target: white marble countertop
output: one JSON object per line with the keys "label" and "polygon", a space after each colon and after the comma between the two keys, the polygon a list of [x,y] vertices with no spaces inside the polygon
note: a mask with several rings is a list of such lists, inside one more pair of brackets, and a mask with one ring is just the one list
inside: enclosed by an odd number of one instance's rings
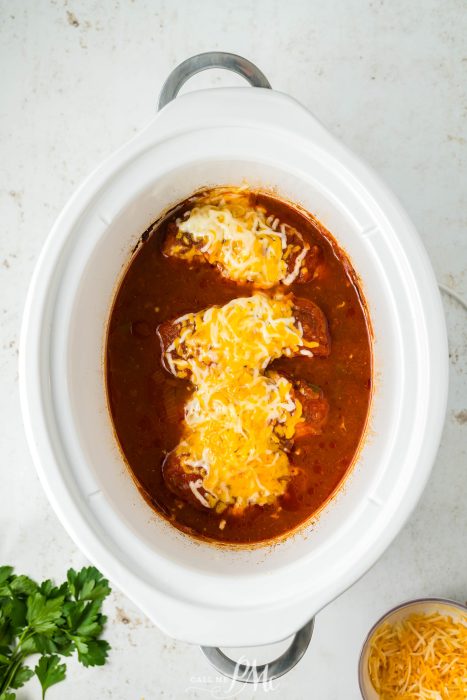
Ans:
{"label": "white marble countertop", "polygon": [[[340,138],[375,168],[396,193],[419,228],[439,280],[467,297],[467,13],[463,0],[372,1],[281,1],[163,0],[99,2],[95,0],[11,0],[0,4],[0,53],[2,69],[0,129],[1,282],[0,327],[2,347],[0,369],[1,478],[0,485],[0,561],[38,578],[62,577],[68,567],[86,563],[57,520],[39,484],[25,442],[19,404],[17,374],[18,335],[27,286],[41,246],[57,214],[79,182],[103,158],[139,130],[152,116],[163,79],[178,62],[193,54],[212,49],[234,51],[255,61],[275,87],[301,100]],[[450,398],[442,442],[430,482],[413,516],[381,560],[355,585],[318,615],[315,634],[305,657],[289,675],[276,682],[272,698],[332,700],[359,700],[356,673],[359,651],[366,632],[380,614],[402,600],[427,594],[467,599],[467,434],[466,329],[464,312],[456,302],[444,297],[451,353]],[[50,700],[66,695],[69,700],[227,697],[227,684],[220,684],[196,648],[167,638],[115,589],[108,605],[109,622],[106,634],[114,647],[109,662],[104,668],[85,670],[70,660],[68,680],[49,691]],[[216,71],[194,78],[189,88],[241,83],[240,79]],[[253,698],[266,692],[237,686],[229,697]],[[40,698],[35,680],[18,693],[19,700]]]}

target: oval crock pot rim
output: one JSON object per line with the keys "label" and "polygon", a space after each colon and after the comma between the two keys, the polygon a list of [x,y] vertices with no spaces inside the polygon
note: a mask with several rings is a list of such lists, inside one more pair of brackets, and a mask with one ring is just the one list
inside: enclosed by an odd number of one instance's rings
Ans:
{"label": "oval crock pot rim", "polygon": [[[22,334],[21,353],[21,393],[23,410],[28,438],[39,475],[50,500],[58,514],[62,522],[80,547],[85,550],[86,554],[102,568],[114,569],[111,578],[117,581],[124,591],[129,587],[117,579],[125,577],[116,575],[115,570],[120,567],[104,567],[99,560],[100,556],[95,554],[96,548],[88,543],[84,544],[82,536],[70,523],[69,514],[62,509],[62,504],[58,502],[53,489],[49,483],[48,478],[40,457],[40,449],[36,450],[34,431],[29,413],[28,398],[28,388],[26,384],[26,346],[28,335],[28,314],[31,314],[31,308],[36,297],[35,291],[44,266],[47,267],[46,262],[49,247],[57,243],[53,239],[58,236],[63,222],[68,217],[73,214],[73,206],[77,204],[84,189],[91,185],[94,193],[98,190],[94,181],[98,181],[100,176],[105,175],[101,180],[105,181],[116,168],[116,161],[126,162],[122,156],[127,155],[126,160],[130,160],[130,154],[134,157],[148,146],[141,137],[148,134],[151,125],[143,133],[137,136],[130,142],[124,146],[100,166],[85,182],[68,203],[53,228],[36,268],[27,301]],[[358,576],[349,575],[336,586],[336,590],[332,593],[331,598],[349,586],[373,564],[395,536],[415,505],[429,475],[430,469],[426,466],[421,479],[418,473],[418,488],[412,492],[412,498],[406,497],[404,517],[399,517],[398,523],[393,532],[388,532],[390,528],[386,531],[386,538],[381,538],[379,542],[368,549],[365,556],[361,556]],[[351,159],[351,169],[361,183],[368,184],[368,175],[372,186],[370,192],[381,187],[379,183],[370,172],[358,173],[358,169],[366,169],[358,160],[337,142],[340,150],[340,158],[344,150]],[[443,381],[438,381],[438,388],[441,394],[441,400],[439,404],[438,417],[435,421],[438,425],[438,431],[430,433],[432,446],[429,455],[424,458],[427,465],[433,461],[438,442],[438,436],[436,432],[440,433],[442,425],[440,417],[444,413],[443,400]],[[398,214],[406,219],[406,226],[414,233],[412,226],[399,206],[384,188],[378,195],[378,203],[385,199],[389,199],[385,206],[390,208],[395,206]],[[281,100],[286,100],[288,105],[292,104],[304,112],[307,120],[312,119],[311,115],[302,107],[289,97],[268,91],[261,91],[261,99],[273,99],[277,100],[279,95]],[[425,267],[424,276],[433,277],[432,272],[422,245],[417,236],[412,241],[422,254],[418,263]],[[253,91],[249,88],[228,88],[230,89],[215,90],[216,94],[225,93],[244,91],[250,96]],[[437,338],[440,342],[438,349],[439,358],[443,355],[442,338]],[[178,98],[185,101],[193,99],[193,94]],[[444,325],[438,309],[438,322],[441,321],[441,329]],[[172,109],[171,104],[162,111],[161,116],[167,110]],[[325,133],[329,140],[334,141],[323,128],[319,126]],[[204,643],[212,643],[212,639],[207,640],[200,640]],[[157,118],[151,123],[157,127]],[[144,608],[140,601],[136,600],[137,604]],[[436,302],[433,311],[435,317]],[[281,606],[287,608],[287,603]],[[214,91],[201,91],[205,93]],[[64,236],[64,243],[67,237]],[[80,210],[78,205],[78,215]],[[326,603],[323,599],[322,604]],[[427,446],[425,443],[425,452]],[[439,300],[439,308],[441,303]]]}

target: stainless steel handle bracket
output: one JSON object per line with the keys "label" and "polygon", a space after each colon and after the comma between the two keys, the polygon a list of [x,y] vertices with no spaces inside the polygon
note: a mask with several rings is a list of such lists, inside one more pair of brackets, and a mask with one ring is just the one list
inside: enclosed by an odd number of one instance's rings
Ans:
{"label": "stainless steel handle bracket", "polygon": [[201,650],[213,667],[222,674],[236,681],[247,683],[263,684],[278,678],[288,672],[300,661],[307,649],[313,633],[314,623],[314,617],[295,634],[291,644],[283,654],[270,663],[258,665],[247,665],[233,660],[226,656],[219,648],[202,646]]}
{"label": "stainless steel handle bracket", "polygon": [[160,110],[167,104],[176,97],[180,89],[189,78],[202,71],[212,68],[219,68],[229,70],[241,75],[254,87],[265,88],[271,88],[271,85],[263,73],[252,63],[243,57],[231,53],[214,51],[199,54],[187,59],[177,66],[169,75],[163,86],[159,97],[158,108]]}

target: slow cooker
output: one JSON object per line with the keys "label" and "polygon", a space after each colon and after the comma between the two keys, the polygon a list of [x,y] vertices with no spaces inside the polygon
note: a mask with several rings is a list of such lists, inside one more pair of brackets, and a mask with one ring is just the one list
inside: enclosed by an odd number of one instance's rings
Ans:
{"label": "slow cooker", "polygon": [[[37,263],[24,312],[20,360],[21,399],[27,438],[41,482],[58,517],[81,550],[169,636],[204,646],[207,655],[223,672],[232,675],[235,665],[216,647],[262,645],[296,634],[289,651],[267,668],[271,678],[287,671],[306,650],[316,613],[364,574],[390,544],[412,511],[426,483],[437,450],[445,412],[448,369],[446,333],[440,298],[433,272],[419,236],[401,206],[371,170],[328,132],[309,111],[289,96],[270,89],[267,79],[254,65],[238,56],[215,52],[190,58],[174,70],[163,88],[158,111],[146,128],[99,166],[77,190],[56,221]],[[138,493],[117,446],[106,403],[103,358],[106,324],[118,281],[143,231],[166,209],[201,186],[244,184],[269,189],[304,207],[321,221],[351,258],[366,298],[372,325],[375,386],[366,438],[349,478],[325,509],[298,532],[278,544],[248,549],[214,546],[189,538],[154,513]],[[244,76],[252,86],[202,90],[176,97],[180,87],[192,74],[209,67],[226,67]]]}

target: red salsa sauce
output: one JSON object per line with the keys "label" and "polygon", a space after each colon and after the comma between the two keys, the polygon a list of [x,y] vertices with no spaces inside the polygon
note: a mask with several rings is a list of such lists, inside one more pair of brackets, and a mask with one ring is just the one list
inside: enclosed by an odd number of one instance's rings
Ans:
{"label": "red salsa sauce", "polygon": [[164,256],[162,248],[167,229],[187,208],[186,201],[146,231],[130,262],[117,292],[109,320],[106,353],[106,377],[109,406],[116,436],[130,471],[143,496],[153,509],[181,530],[195,537],[230,544],[252,544],[284,536],[305,522],[326,503],[346,477],[356,457],[365,429],[371,396],[372,374],[371,336],[366,306],[350,261],[329,233],[306,212],[274,196],[263,193],[253,193],[255,202],[287,224],[300,231],[305,241],[321,248],[322,262],[319,276],[305,283],[293,283],[287,290],[318,305],[327,319],[332,344],[329,356],[281,358],[271,365],[295,379],[308,382],[321,390],[329,405],[328,415],[320,435],[312,435],[302,440],[293,457],[294,469],[285,493],[272,505],[254,505],[246,508],[241,515],[200,508],[180,498],[166,486],[162,468],[165,457],[179,442],[182,434],[184,406],[192,390],[189,382],[171,375],[163,366],[157,328],[163,322],[253,293],[253,284],[230,281],[211,265]]}

